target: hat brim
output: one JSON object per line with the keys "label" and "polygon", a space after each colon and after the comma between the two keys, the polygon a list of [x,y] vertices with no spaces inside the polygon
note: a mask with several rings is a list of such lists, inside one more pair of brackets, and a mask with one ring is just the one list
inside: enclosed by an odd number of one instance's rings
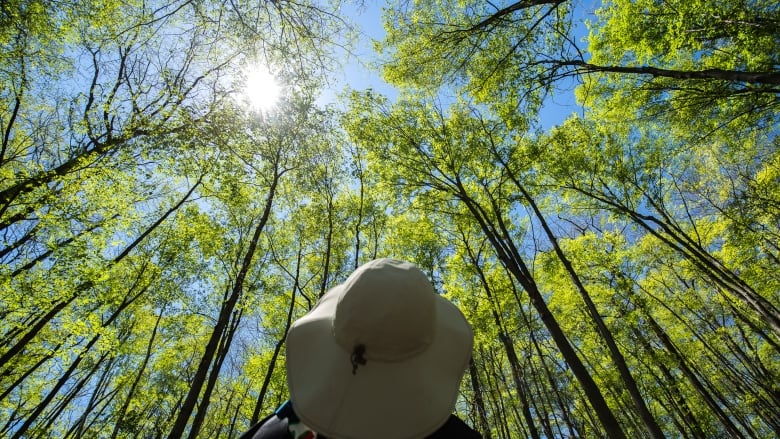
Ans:
{"label": "hat brim", "polygon": [[409,439],[425,437],[445,423],[454,408],[462,378],[471,355],[473,336],[470,326],[460,311],[449,301],[437,295],[435,332],[431,344],[421,353],[398,362],[382,362],[369,360],[354,373],[350,354],[336,342],[332,327],[332,320],[342,286],[337,286],[323,297],[315,308],[293,324],[288,334],[286,344],[287,380],[294,410],[304,424],[321,434],[336,439]]}

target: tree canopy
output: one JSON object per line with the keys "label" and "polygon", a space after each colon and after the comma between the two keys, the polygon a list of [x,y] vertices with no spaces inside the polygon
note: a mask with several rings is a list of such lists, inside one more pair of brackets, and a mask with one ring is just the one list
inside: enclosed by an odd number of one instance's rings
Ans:
{"label": "tree canopy", "polygon": [[[414,261],[432,280],[436,291],[458,305],[475,329],[475,347],[455,411],[486,438],[599,437],[768,438],[780,436],[780,125],[780,8],[773,2],[608,0],[595,5],[564,0],[469,2],[446,0],[394,0],[383,7],[384,39],[374,42],[382,76],[399,91],[394,97],[367,90],[347,90],[336,103],[319,101],[357,29],[340,2],[12,0],[0,4],[0,433],[4,437],[235,437],[287,399],[283,344],[288,327],[360,264],[381,256]],[[271,65],[286,91],[273,110],[252,110],[240,102],[248,66]],[[576,100],[576,111],[554,126],[545,117],[558,98]]]}

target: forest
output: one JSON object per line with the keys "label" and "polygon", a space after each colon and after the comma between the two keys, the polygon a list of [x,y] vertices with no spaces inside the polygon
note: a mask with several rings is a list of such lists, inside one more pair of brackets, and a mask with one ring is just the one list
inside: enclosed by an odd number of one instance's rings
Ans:
{"label": "forest", "polygon": [[[430,277],[437,292],[456,304],[475,328],[474,352],[454,411],[486,438],[775,438],[780,436],[780,7],[776,0],[531,0],[509,1],[393,0],[382,6],[383,39],[373,41],[375,70],[399,93],[389,96],[371,89],[344,89],[329,103],[319,99],[363,35],[344,7],[367,7],[361,0],[3,0],[0,11],[0,438],[234,438],[288,399],[284,363],[286,329],[358,266],[379,256],[411,260]],[[251,110],[242,99],[247,64],[266,64],[286,87],[273,110]],[[542,121],[554,102],[567,96],[575,103],[554,125]]]}

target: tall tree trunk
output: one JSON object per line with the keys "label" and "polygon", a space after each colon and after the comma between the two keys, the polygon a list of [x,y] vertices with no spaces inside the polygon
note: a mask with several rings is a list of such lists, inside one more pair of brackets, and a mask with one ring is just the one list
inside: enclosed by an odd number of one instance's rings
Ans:
{"label": "tall tree trunk", "polygon": [[216,385],[221,369],[223,363],[227,355],[237,328],[240,322],[243,312],[239,309],[234,310],[232,320],[222,339],[213,365],[209,373],[208,380],[199,404],[188,435],[188,439],[195,439],[200,431],[210,404],[211,395]]}
{"label": "tall tree trunk", "polygon": [[693,371],[688,365],[684,357],[658,323],[648,313],[645,316],[653,331],[662,343],[666,349],[675,359],[679,367],[690,383],[721,422],[721,423],[732,437],[745,438],[741,431],[736,427],[728,416],[724,412]]}
{"label": "tall tree trunk", "polygon": [[[545,360],[546,356],[542,352],[539,342],[531,325],[531,321],[521,307],[519,313],[529,329],[529,338],[539,361],[540,361],[544,376],[552,391],[553,395],[547,398],[554,400],[561,411],[561,415],[568,431],[564,433],[558,424],[557,415],[555,420],[556,426],[559,432],[558,436],[576,437],[577,430],[572,421],[569,407],[569,403],[565,401],[558,388],[558,383],[553,376],[549,366]],[[557,435],[548,434],[552,437]]]}
{"label": "tall tree trunk", "polygon": [[[700,424],[693,414],[691,408],[686,399],[680,391],[678,381],[673,375],[662,359],[659,358],[656,351],[653,347],[645,334],[636,328],[632,328],[632,332],[641,345],[648,356],[654,360],[654,364],[658,367],[667,383],[659,382],[659,387],[668,389],[672,402],[671,407],[666,410],[675,410],[685,426],[692,436],[698,439],[703,439],[706,437]],[[687,437],[688,433],[684,427],[680,432]]]}
{"label": "tall tree trunk", "polygon": [[300,287],[299,276],[303,249],[299,248],[291,297],[284,330],[280,338],[276,342],[272,356],[269,362],[267,370],[256,402],[250,422],[253,425],[259,421],[261,412],[268,387],[272,378],[278,356],[284,344],[287,334],[292,323],[292,319],[294,310],[296,296],[296,292]]}
{"label": "tall tree trunk", "polygon": [[[94,345],[100,338],[102,333],[98,332],[85,346],[70,366],[60,378],[54,386],[28,417],[25,422],[15,433],[12,439],[17,439],[25,436],[25,433],[52,401],[59,391],[67,382]],[[119,317],[126,308],[146,292],[148,285],[133,296],[126,296],[124,300],[102,325],[102,327],[109,327]],[[107,356],[108,352],[101,357],[100,362]]]}
{"label": "tall tree trunk", "polygon": [[[11,274],[12,278],[32,268],[37,264],[45,260],[55,251],[63,248],[72,243],[75,239],[93,231],[103,224],[94,224],[88,228],[81,231],[77,234],[57,243],[55,247],[44,252],[20,267],[16,268]],[[119,214],[114,214],[111,219],[119,218]]]}
{"label": "tall tree trunk", "polygon": [[121,143],[114,141],[100,144],[81,154],[73,157],[56,167],[28,178],[0,191],[0,204],[3,212],[19,196],[30,192],[51,182],[56,178],[66,175],[82,164],[88,161],[92,158],[107,153],[113,147]]}
{"label": "tall tree trunk", "polygon": [[144,358],[136,374],[125,399],[119,410],[111,436],[111,439],[115,439],[118,434],[125,416],[138,386],[147,366],[152,354],[153,344],[165,309],[164,305],[160,310],[147,346]]}
{"label": "tall tree trunk", "polygon": [[260,237],[270,216],[274,198],[279,181],[282,173],[275,172],[266,201],[262,215],[258,222],[239,271],[234,281],[232,290],[229,296],[222,306],[215,326],[207,343],[205,350],[192,381],[192,385],[187,394],[168,435],[168,439],[177,439],[182,437],[194,409],[197,403],[207,375],[219,345],[220,340],[227,326],[234,309],[243,291],[244,281],[251,266]]}
{"label": "tall tree trunk", "polygon": [[500,216],[501,209],[494,205],[492,210],[497,213],[495,225],[488,220],[489,216],[478,203],[469,196],[467,190],[457,181],[458,193],[455,194],[467,207],[494,248],[499,259],[520,284],[529,296],[530,300],[557,346],[567,364],[582,387],[589,402],[607,435],[612,438],[625,438],[625,434],[616,418],[606,402],[599,388],[582,362],[557,321],[548,308],[544,298],[511,238],[510,234]]}
{"label": "tall tree trunk", "polygon": [[329,193],[327,196],[328,198],[328,206],[327,204],[328,211],[327,215],[328,221],[328,227],[326,235],[326,243],[324,251],[323,274],[320,286],[319,297],[321,298],[327,291],[328,284],[330,279],[330,265],[334,227],[333,214],[333,195]]}
{"label": "tall tree trunk", "polygon": [[0,259],[4,258],[8,254],[19,248],[36,236],[40,223],[36,223],[26,231],[24,235],[9,244],[3,244],[5,245],[0,252]]}
{"label": "tall tree trunk", "polygon": [[623,355],[610,331],[607,327],[584,285],[568,259],[561,249],[556,237],[553,233],[535,202],[518,180],[511,176],[527,202],[531,207],[552,245],[556,254],[568,273],[585,304],[589,315],[596,327],[599,334],[606,344],[610,353],[610,357],[617,368],[620,376],[645,427],[654,439],[664,439],[665,435],[647,406],[632,375]]}
{"label": "tall tree trunk", "polygon": [[[228,428],[227,437],[233,437],[237,436],[238,426],[238,420],[242,405],[239,403],[233,411]],[[247,396],[247,391],[245,390],[243,394],[240,396],[239,401],[245,400]]]}
{"label": "tall tree trunk", "polygon": [[[568,188],[578,192],[618,211],[695,265],[700,271],[717,285],[725,292],[729,293],[752,310],[766,324],[776,337],[780,337],[780,311],[775,305],[759,294],[735,273],[714,257],[686,234],[683,230],[673,224],[663,210],[649,195],[645,195],[646,201],[660,214],[662,218],[646,213],[640,213],[602,194],[573,186]],[[642,190],[641,186],[636,188]]]}
{"label": "tall tree trunk", "polygon": [[364,212],[364,184],[361,177],[359,184],[359,198],[358,217],[356,221],[355,230],[355,243],[354,262],[353,267],[355,271],[359,267],[361,246],[361,241],[360,232],[362,227]]}
{"label": "tall tree trunk", "polygon": [[509,416],[505,404],[505,399],[500,395],[508,386],[504,377],[502,367],[496,359],[493,351],[481,350],[481,357],[489,361],[489,369],[485,370],[489,387],[493,389],[489,393],[494,396],[492,399],[494,406],[493,412],[494,418],[502,421],[497,426],[500,430],[499,437],[512,439],[522,431],[522,436],[527,438],[528,434],[525,423],[521,422],[517,422],[517,428],[521,431],[510,430],[509,423]]}
{"label": "tall tree trunk", "polygon": [[[94,344],[95,344],[101,336],[98,334],[91,339],[82,351],[60,378],[54,386],[44,398],[26,418],[25,422],[14,433],[10,439],[17,439],[25,437],[28,430],[52,401],[59,391],[67,382],[78,367]],[[103,356],[104,359],[108,353],[105,353]]]}
{"label": "tall tree trunk", "polygon": [[51,349],[50,352],[43,356],[33,365],[29,367],[12,383],[6,388],[0,396],[0,401],[2,401],[20,384],[30,375],[36,370],[44,363],[53,357],[63,344],[60,342]]}
{"label": "tall tree trunk", "polygon": [[18,73],[21,80],[19,86],[18,91],[15,93],[13,109],[4,130],[2,143],[2,147],[0,149],[0,166],[6,163],[5,155],[9,145],[11,133],[12,131],[21,106],[21,100],[27,87],[27,73],[26,64],[22,57],[21,67]]}
{"label": "tall tree trunk", "polygon": [[530,434],[533,439],[541,439],[535,422],[530,410],[530,403],[527,388],[514,346],[510,338],[506,333],[503,323],[499,315],[499,310],[497,310],[491,287],[488,282],[484,272],[466,237],[462,235],[462,239],[472,266],[476,270],[481,283],[491,305],[491,311],[498,333],[499,338],[505,350],[510,367],[516,392],[521,405],[524,422],[529,428]]}
{"label": "tall tree trunk", "polygon": [[359,267],[361,247],[361,240],[360,233],[363,224],[365,197],[365,184],[364,180],[365,176],[363,169],[362,159],[360,155],[360,147],[356,145],[355,148],[354,160],[355,166],[355,176],[357,180],[359,191],[358,216],[355,223],[355,239],[354,256],[353,269],[355,270]]}
{"label": "tall tree trunk", "polygon": [[[78,285],[70,295],[56,302],[53,307],[34,324],[31,329],[6,351],[0,358],[0,367],[6,365],[9,360],[21,352],[32,339],[57,315],[84,292],[93,287],[93,281],[87,281]],[[167,211],[141,234],[118,255],[110,261],[105,270],[110,270],[111,267],[121,262],[124,258],[173,213],[180,208],[202,182],[203,174],[198,180],[181,200]]]}
{"label": "tall tree trunk", "polygon": [[[95,384],[89,386],[92,390],[90,398],[86,406],[82,411],[78,419],[68,430],[62,439],[66,439],[72,436],[81,437],[87,428],[86,422],[102,399],[102,396],[110,380],[111,372],[116,370],[116,356],[112,356],[103,366],[103,370]],[[76,398],[80,392],[85,386],[102,362],[98,362],[93,368],[87,376],[81,378],[79,382],[71,389],[66,398],[60,402],[59,407],[49,415],[49,419],[43,431],[48,432],[55,421],[60,418],[61,414],[74,398]]]}
{"label": "tall tree trunk", "polygon": [[550,228],[546,219],[538,207],[534,199],[497,151],[493,150],[493,156],[499,161],[511,180],[519,191],[527,204],[532,210],[553,247],[555,254],[561,262],[584,302],[588,313],[600,336],[607,346],[610,353],[610,357],[617,368],[618,372],[645,427],[654,439],[664,439],[665,435],[652,414],[646,405],[637,385],[622,353],[591,298],[589,293],[561,248],[555,235]]}
{"label": "tall tree trunk", "polygon": [[474,394],[474,403],[477,409],[479,430],[480,430],[484,439],[492,439],[483,397],[483,391],[480,384],[479,377],[479,372],[475,363],[474,358],[471,358],[469,362],[469,373],[472,390]]}

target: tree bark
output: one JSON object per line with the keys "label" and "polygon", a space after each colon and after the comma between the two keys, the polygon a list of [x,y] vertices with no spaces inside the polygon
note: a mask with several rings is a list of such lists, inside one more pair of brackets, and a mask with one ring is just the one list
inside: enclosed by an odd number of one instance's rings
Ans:
{"label": "tree bark", "polygon": [[158,315],[147,346],[144,358],[137,372],[126,397],[119,411],[118,416],[111,434],[111,439],[115,439],[119,432],[121,425],[129,407],[136,389],[138,386],[147,366],[152,354],[153,345],[164,311],[164,306]]}
{"label": "tree bark", "polygon": [[[489,217],[480,205],[469,196],[465,188],[458,182],[458,190],[455,194],[467,207],[494,248],[499,259],[525,290],[533,305],[559,349],[561,354],[582,387],[606,434],[611,438],[618,438],[622,439],[626,437],[619,423],[606,402],[600,390],[547,306],[543,296],[539,290],[528,269],[510,237],[511,235],[498,215],[496,219],[497,224],[493,224],[488,221]],[[494,211],[499,212],[501,210],[494,206]]]}
{"label": "tree bark", "polygon": [[472,357],[469,362],[469,373],[472,390],[474,394],[474,403],[477,409],[479,428],[484,439],[492,439],[489,424],[487,418],[487,413],[483,397],[482,390],[479,379],[479,372]]}
{"label": "tree bark", "polygon": [[221,370],[222,365],[227,355],[238,325],[241,319],[242,311],[238,309],[233,311],[232,320],[228,328],[223,335],[214,363],[210,371],[204,392],[199,404],[188,435],[188,439],[194,439],[198,436],[210,404],[211,397]]}
{"label": "tree bark", "polygon": [[578,60],[570,61],[553,61],[552,64],[563,66],[573,66],[580,73],[593,73],[598,72],[649,75],[655,77],[663,77],[682,80],[718,80],[734,82],[741,82],[757,84],[780,85],[780,72],[773,71],[763,72],[752,72],[717,69],[708,69],[693,71],[672,70],[648,66],[634,67],[596,65]]}
{"label": "tree bark", "polygon": [[607,345],[612,360],[617,367],[620,376],[645,427],[654,439],[664,439],[665,435],[652,414],[647,407],[622,353],[618,347],[614,338],[601,317],[587,290],[570,262],[560,247],[557,238],[553,233],[546,220],[533,199],[511,170],[507,169],[506,163],[501,163],[504,167],[539,221],[546,235],[550,241],[557,256],[565,268],[586,306],[587,311],[596,327],[599,334]]}
{"label": "tree bark", "polygon": [[192,385],[187,394],[168,435],[168,439],[178,439],[182,437],[194,409],[200,397],[201,390],[204,386],[206,377],[218,348],[220,340],[227,326],[231,315],[243,291],[243,284],[252,262],[262,232],[269,218],[277,186],[281,177],[281,173],[275,172],[266,201],[263,213],[256,227],[229,296],[222,306],[215,326],[207,343],[205,350],[193,379]]}
{"label": "tree bark", "polygon": [[[88,281],[79,284],[69,296],[56,302],[52,308],[34,324],[32,328],[19,340],[0,356],[0,367],[3,367],[11,358],[20,353],[33,338],[57,315],[81,294],[93,286],[93,281]],[[201,183],[203,174],[198,180],[181,200],[167,211],[140,235],[118,255],[108,263],[106,270],[119,263],[136,247],[174,212],[179,209]]]}

